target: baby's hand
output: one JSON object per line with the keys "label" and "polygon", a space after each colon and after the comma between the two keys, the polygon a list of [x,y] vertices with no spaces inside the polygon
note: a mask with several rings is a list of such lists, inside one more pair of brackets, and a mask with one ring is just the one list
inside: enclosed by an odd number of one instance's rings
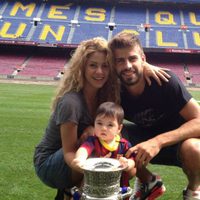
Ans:
{"label": "baby's hand", "polygon": [[119,161],[121,165],[121,167],[125,168],[125,170],[128,166],[128,159],[124,157],[120,157],[119,160]]}
{"label": "baby's hand", "polygon": [[82,169],[85,163],[86,162],[80,159],[74,159],[72,163],[72,164],[76,170],[81,171],[82,171]]}

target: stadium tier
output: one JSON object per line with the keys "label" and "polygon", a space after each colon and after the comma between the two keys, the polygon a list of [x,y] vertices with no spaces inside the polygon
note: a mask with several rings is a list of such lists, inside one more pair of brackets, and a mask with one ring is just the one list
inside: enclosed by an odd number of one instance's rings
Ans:
{"label": "stadium tier", "polygon": [[7,45],[0,49],[0,78],[18,79],[29,80],[55,80],[59,79],[62,75],[68,60],[70,53],[71,49],[55,48],[34,47],[20,46],[22,47],[16,46]]}
{"label": "stadium tier", "polygon": [[[199,52],[200,44],[200,6],[188,4],[181,5],[177,3],[170,6],[164,4],[138,3],[135,1],[131,3],[124,3],[115,1],[107,3],[103,1],[85,1],[78,3],[82,1],[19,1],[0,1],[0,43],[6,43],[29,44],[45,46],[71,46],[79,44],[82,40],[97,36],[101,36],[109,39],[113,35],[123,30],[136,33],[142,41],[145,48],[162,48],[185,49],[193,49]],[[175,1],[178,2],[196,2],[194,1]]]}
{"label": "stadium tier", "polygon": [[186,86],[200,86],[200,56],[197,54],[179,54],[153,53],[148,53],[147,56],[147,61],[157,66],[159,66],[172,70]]}
{"label": "stadium tier", "polygon": [[[24,0],[14,1],[5,0],[0,2],[0,46],[5,47],[11,46],[14,50],[2,51],[0,57],[0,78],[31,79],[53,80],[58,79],[62,76],[64,70],[67,65],[67,61],[70,56],[71,49],[76,48],[79,43],[83,40],[99,36],[103,37],[108,40],[114,35],[121,31],[126,31],[136,33],[141,41],[147,55],[153,55],[151,61],[153,64],[169,68],[175,72],[184,84],[191,84],[200,85],[200,77],[199,66],[200,60],[199,56],[200,50],[200,0],[96,0],[75,0],[71,1],[51,0],[42,0],[38,1],[34,0],[28,1]],[[193,62],[193,54],[198,55]],[[18,47],[21,47],[18,52]]]}
{"label": "stadium tier", "polygon": [[62,71],[64,66],[66,62],[66,59],[64,55],[55,54],[45,55],[38,54],[30,57],[28,61],[24,66],[23,70],[21,70],[18,74],[18,76],[41,77],[55,77]]}
{"label": "stadium tier", "polygon": [[0,51],[0,74],[5,76],[8,75],[12,75],[15,71],[20,70],[21,67],[24,61],[28,55],[28,53],[25,54],[21,52],[14,52]]}
{"label": "stadium tier", "polygon": [[189,69],[190,76],[192,80],[192,83],[197,84],[199,84],[200,82],[200,68],[198,64],[198,66],[196,65],[191,65],[188,67]]}

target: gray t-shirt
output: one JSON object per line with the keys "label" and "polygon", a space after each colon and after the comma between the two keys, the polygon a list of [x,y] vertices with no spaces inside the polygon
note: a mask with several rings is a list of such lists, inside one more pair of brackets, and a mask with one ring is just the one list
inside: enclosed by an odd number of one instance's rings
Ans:
{"label": "gray t-shirt", "polygon": [[83,132],[85,128],[93,123],[91,116],[89,114],[85,100],[83,95],[82,92],[69,92],[64,95],[60,100],[57,105],[55,110],[52,114],[49,120],[49,122],[44,135],[41,141],[37,146],[35,151],[34,160],[35,165],[39,165],[50,155],[54,153],[62,147],[61,139],[60,126],[62,124],[68,122],[73,122],[78,125],[78,138],[80,137]]}

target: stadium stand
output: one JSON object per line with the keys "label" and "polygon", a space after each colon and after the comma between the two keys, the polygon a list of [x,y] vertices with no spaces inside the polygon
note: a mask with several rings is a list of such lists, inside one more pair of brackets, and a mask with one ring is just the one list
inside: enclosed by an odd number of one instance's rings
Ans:
{"label": "stadium stand", "polygon": [[175,73],[185,85],[199,86],[200,84],[200,56],[197,54],[176,54],[158,53],[148,53],[147,56],[147,60],[151,63],[155,64],[155,65],[164,67],[169,69],[175,72]]}
{"label": "stadium stand", "polygon": [[198,85],[200,84],[200,59],[199,55],[194,55],[192,56],[188,59],[187,60],[186,64],[188,72],[193,84]]}
{"label": "stadium stand", "polygon": [[[198,34],[199,22],[199,17],[198,7],[193,7],[189,4],[171,4],[170,8],[166,4],[160,3],[155,4],[150,1],[148,3],[132,1],[129,3],[122,1],[111,3],[113,1],[107,1],[107,3],[98,1],[85,1],[77,3],[77,1],[69,2],[67,3],[63,1],[39,1],[28,2],[20,0],[22,1],[4,1],[0,2],[1,8],[0,12],[1,16],[0,25],[2,30],[0,35],[0,39],[8,41],[13,40],[18,43],[27,42],[32,42],[37,44],[50,45],[66,44],[70,45],[77,44],[82,40],[97,36],[102,36],[108,39],[113,34],[122,30],[136,31],[140,36],[145,47],[160,48],[165,48],[198,49],[200,45]],[[115,23],[115,32],[112,32],[108,27],[109,23]],[[148,23],[151,27],[147,33],[143,27]],[[185,27],[184,31],[181,27]],[[97,31],[90,31],[92,30],[99,30]]]}
{"label": "stadium stand", "polygon": [[0,53],[0,76],[3,77],[14,77],[15,74],[22,69],[22,66],[25,60],[27,59],[29,52],[24,53],[23,51],[8,51],[4,49],[3,51],[1,48]]}
{"label": "stadium stand", "polygon": [[193,83],[196,85],[200,83],[200,71],[199,66],[191,65],[189,68],[190,78],[191,76],[192,82]]}
{"label": "stadium stand", "polygon": [[0,50],[0,78],[18,79],[29,80],[27,79],[38,80],[55,80],[59,79],[62,75],[71,51],[71,49],[57,48],[33,47],[11,46],[12,45],[5,47]]}
{"label": "stadium stand", "polygon": [[[195,63],[187,61],[186,57],[190,58],[194,54],[199,55],[200,51],[200,38],[199,34],[200,26],[200,3],[196,0],[177,0],[173,1],[169,0],[145,0],[141,1],[131,0],[97,0],[91,1],[87,0],[61,1],[47,0],[35,1],[16,0],[12,1],[0,1],[0,45],[23,47],[20,49],[35,49],[29,53],[25,52],[21,56],[14,53],[7,54],[5,59],[1,54],[0,61],[0,78],[28,79],[28,78],[56,80],[61,76],[68,57],[70,56],[69,52],[79,44],[83,40],[94,37],[99,36],[109,39],[118,32],[123,31],[133,32],[138,35],[147,54],[155,53],[152,60],[154,64],[165,66],[173,70],[185,84],[193,84],[196,86],[200,86],[199,75],[199,60]],[[54,49],[52,54],[49,56],[49,49]],[[43,49],[37,54],[38,49]],[[7,64],[4,60],[9,60]]]}
{"label": "stadium stand", "polygon": [[56,78],[58,74],[62,71],[64,66],[66,62],[66,58],[64,54],[59,52],[59,54],[54,52],[42,54],[41,52],[35,54],[31,57],[29,59],[24,68],[17,74],[20,76],[28,76],[33,78],[34,77],[38,77],[42,78],[43,77]]}

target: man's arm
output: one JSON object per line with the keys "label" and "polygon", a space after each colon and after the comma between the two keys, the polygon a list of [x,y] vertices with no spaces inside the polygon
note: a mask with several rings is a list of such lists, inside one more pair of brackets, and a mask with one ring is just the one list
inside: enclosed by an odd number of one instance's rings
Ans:
{"label": "man's arm", "polygon": [[181,116],[187,121],[178,128],[168,132],[162,133],[153,138],[146,141],[138,144],[133,147],[127,152],[126,156],[129,157],[133,152],[137,153],[135,160],[138,167],[143,165],[147,165],[152,158],[156,156],[163,147],[169,146],[190,138],[200,138],[200,107],[197,102],[193,99],[189,99],[191,100],[184,106],[180,112]]}
{"label": "man's arm", "polygon": [[192,98],[183,108],[180,112],[180,114],[186,121],[186,122],[176,129],[159,135],[154,138],[158,141],[158,142],[161,148],[165,147],[166,146],[172,145],[184,140],[191,138],[200,138],[200,107],[196,101]]}

